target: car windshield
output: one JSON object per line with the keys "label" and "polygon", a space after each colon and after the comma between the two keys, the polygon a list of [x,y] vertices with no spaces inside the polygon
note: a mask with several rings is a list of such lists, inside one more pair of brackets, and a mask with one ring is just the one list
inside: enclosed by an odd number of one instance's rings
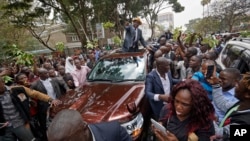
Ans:
{"label": "car windshield", "polygon": [[131,57],[113,58],[103,59],[99,61],[91,72],[88,78],[89,81],[143,81],[145,78],[145,62],[143,56],[139,57],[140,56],[136,57]]}

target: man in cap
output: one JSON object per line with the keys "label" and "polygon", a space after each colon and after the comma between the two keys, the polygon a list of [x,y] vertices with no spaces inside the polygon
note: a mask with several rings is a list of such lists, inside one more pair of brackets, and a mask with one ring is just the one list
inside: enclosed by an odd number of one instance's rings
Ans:
{"label": "man in cap", "polygon": [[142,30],[138,28],[142,23],[139,17],[133,19],[133,25],[131,25],[127,22],[125,23],[125,27],[126,33],[123,45],[123,51],[126,52],[137,52],[138,50],[138,41],[139,43],[139,40],[143,47],[149,50],[151,50],[152,49],[148,46],[147,45],[142,35]]}

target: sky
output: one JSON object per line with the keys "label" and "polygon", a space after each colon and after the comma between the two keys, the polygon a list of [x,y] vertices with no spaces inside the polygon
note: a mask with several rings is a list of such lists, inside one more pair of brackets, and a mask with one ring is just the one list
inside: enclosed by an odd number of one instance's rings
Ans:
{"label": "sky", "polygon": [[[184,29],[185,27],[184,25],[188,23],[189,21],[189,20],[197,18],[202,18],[203,12],[203,8],[201,4],[200,5],[201,1],[202,0],[178,0],[181,4],[181,5],[185,7],[185,10],[180,13],[174,13],[174,27],[178,27],[182,26]],[[171,8],[166,11],[168,11],[172,12]]]}

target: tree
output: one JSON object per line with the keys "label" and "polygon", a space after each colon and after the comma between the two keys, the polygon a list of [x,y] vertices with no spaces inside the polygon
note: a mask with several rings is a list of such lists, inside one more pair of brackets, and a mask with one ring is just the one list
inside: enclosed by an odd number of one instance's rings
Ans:
{"label": "tree", "polygon": [[48,45],[48,43],[50,36],[46,36],[47,38],[48,39],[44,39],[44,31],[46,30],[47,18],[49,16],[50,10],[42,7],[40,7],[39,3],[33,2],[33,0],[18,0],[14,1],[9,1],[3,5],[4,15],[3,13],[2,18],[7,19],[10,23],[11,24],[17,28],[24,29],[30,32],[32,36],[36,38],[39,42],[49,49],[53,51],[54,51],[54,49]]}
{"label": "tree", "polygon": [[222,23],[226,23],[225,25],[228,31],[231,32],[232,32],[233,26],[236,26],[237,22],[241,21],[242,20],[247,17],[247,12],[249,12],[250,10],[250,1],[248,0],[226,0],[222,1],[215,1],[211,6],[211,14],[221,20]]}
{"label": "tree", "polygon": [[189,21],[189,23],[185,25],[187,29],[187,32],[198,33],[204,36],[208,34],[212,34],[211,33],[219,31],[220,26],[220,22],[216,17],[208,16],[210,17],[205,17],[201,19],[200,18],[194,19]]}
{"label": "tree", "polygon": [[155,33],[154,32],[155,26],[156,28],[156,23],[159,12],[167,8],[172,7],[173,11],[178,12],[180,12],[184,10],[184,7],[180,5],[180,3],[176,0],[149,0],[149,4],[145,6],[144,7],[143,11],[141,11],[142,14],[145,18],[152,32],[151,33],[151,38],[153,38]]}
{"label": "tree", "polygon": [[197,18],[196,19],[192,19],[188,21],[190,22],[187,24],[185,24],[186,28],[187,28],[187,32],[197,32],[196,29],[197,24],[203,19]]}
{"label": "tree", "polygon": [[17,26],[26,28],[31,34],[45,46],[52,50],[56,50],[47,45],[50,35],[51,34],[47,34],[48,39],[44,40],[42,37],[45,35],[46,26],[44,26],[48,24],[48,18],[53,12],[53,19],[50,19],[51,23],[58,22],[63,22],[69,25],[71,30],[77,34],[81,43],[82,49],[86,53],[86,46],[87,42],[91,42],[96,38],[96,34],[94,28],[97,23],[104,23],[109,21],[115,24],[114,29],[117,35],[121,38],[123,34],[124,29],[123,25],[124,21],[133,19],[131,18],[139,15],[139,13],[148,13],[143,16],[147,17],[149,16],[153,17],[151,25],[153,31],[156,19],[158,12],[163,8],[156,8],[156,11],[150,11],[150,5],[161,3],[161,1],[165,1],[166,4],[174,9],[174,11],[182,11],[184,8],[175,0],[119,0],[113,1],[115,0],[71,0],[9,0],[5,7],[7,11],[5,15],[11,19],[11,22]]}
{"label": "tree", "polygon": [[7,13],[6,12],[6,9],[3,7],[6,5],[6,1],[2,0],[0,0],[1,4],[0,9],[0,18],[1,16],[0,25],[0,51],[1,49],[0,57],[1,55],[0,60],[8,64],[9,61],[11,61],[10,56],[11,58],[10,54],[7,53],[10,48],[13,49],[11,44],[15,44],[20,50],[31,50],[35,47],[39,45],[39,44],[36,39],[33,38],[30,34],[26,28],[22,27],[18,27],[16,26],[12,23],[10,18],[3,14]]}
{"label": "tree", "polygon": [[194,31],[197,33],[199,33],[205,36],[205,35],[217,32],[219,29],[220,22],[217,18],[216,20],[216,17],[208,16],[210,17],[206,17],[202,19],[198,22],[196,24],[194,27]]}
{"label": "tree", "polygon": [[[210,0],[201,0],[201,4],[203,7],[203,16],[204,18],[204,13],[205,13],[204,9],[205,5],[207,5],[212,1]],[[209,9],[208,10],[209,12]],[[208,13],[208,15],[209,15],[209,14]]]}

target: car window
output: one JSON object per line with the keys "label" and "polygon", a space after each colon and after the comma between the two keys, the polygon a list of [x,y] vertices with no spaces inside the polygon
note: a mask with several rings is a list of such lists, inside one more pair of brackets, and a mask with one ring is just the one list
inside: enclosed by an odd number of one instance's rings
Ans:
{"label": "car window", "polygon": [[240,56],[244,49],[245,48],[239,47],[241,46],[232,45],[228,45],[224,51],[222,53],[222,62],[225,66],[225,67],[229,68],[228,67],[238,68],[238,66],[240,62],[241,58]]}
{"label": "car window", "polygon": [[240,69],[241,73],[245,73],[250,71],[250,50],[245,50],[241,55],[241,59],[242,57],[241,62],[239,65],[239,71]]}
{"label": "car window", "polygon": [[119,81],[132,80],[144,80],[145,78],[145,62],[143,56],[139,57],[128,57],[105,59],[101,60],[97,63],[95,67],[90,74],[88,78],[88,80],[110,80],[115,81],[115,80]]}

